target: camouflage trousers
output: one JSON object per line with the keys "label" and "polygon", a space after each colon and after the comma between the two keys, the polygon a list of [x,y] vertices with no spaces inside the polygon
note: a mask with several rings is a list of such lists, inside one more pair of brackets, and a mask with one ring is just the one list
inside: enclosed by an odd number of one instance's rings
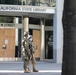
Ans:
{"label": "camouflage trousers", "polygon": [[24,67],[23,65],[24,69],[24,70],[28,68],[29,68],[30,64],[31,61],[32,65],[32,68],[35,69],[36,68],[35,64],[36,66],[36,61],[34,55],[35,54],[31,55],[29,57],[29,55],[26,57],[25,58],[23,61],[24,61]]}

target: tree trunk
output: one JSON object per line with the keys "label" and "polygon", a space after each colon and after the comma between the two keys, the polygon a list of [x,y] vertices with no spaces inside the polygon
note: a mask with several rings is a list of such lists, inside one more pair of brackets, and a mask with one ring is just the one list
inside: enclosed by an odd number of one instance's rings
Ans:
{"label": "tree trunk", "polygon": [[62,75],[76,75],[76,0],[64,0],[64,7],[62,20],[64,32],[64,42],[63,51],[63,55],[62,70]]}

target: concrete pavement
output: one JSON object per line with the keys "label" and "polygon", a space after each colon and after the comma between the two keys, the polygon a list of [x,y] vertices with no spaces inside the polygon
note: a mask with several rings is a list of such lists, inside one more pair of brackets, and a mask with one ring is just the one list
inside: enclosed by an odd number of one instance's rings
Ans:
{"label": "concrete pavement", "polygon": [[[61,75],[61,64],[54,63],[46,62],[36,62],[36,66],[39,71],[40,72],[36,73],[30,72],[29,75],[39,75],[39,74],[42,75]],[[8,75],[6,74],[10,75],[14,75],[12,74],[17,75],[24,75],[24,74],[28,75],[28,72],[27,74],[26,72],[25,74],[23,71],[23,62],[22,61],[20,62],[0,62],[0,75]],[[32,72],[32,66],[32,65],[30,65],[30,68]]]}

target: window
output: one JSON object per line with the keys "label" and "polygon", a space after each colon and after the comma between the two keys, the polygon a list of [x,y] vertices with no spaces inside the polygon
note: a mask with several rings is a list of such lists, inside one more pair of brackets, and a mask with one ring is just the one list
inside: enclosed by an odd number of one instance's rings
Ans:
{"label": "window", "polygon": [[45,26],[53,26],[53,20],[51,20],[47,19],[46,21],[45,19]]}
{"label": "window", "polygon": [[40,19],[31,17],[29,19],[29,24],[33,24],[40,25]]}

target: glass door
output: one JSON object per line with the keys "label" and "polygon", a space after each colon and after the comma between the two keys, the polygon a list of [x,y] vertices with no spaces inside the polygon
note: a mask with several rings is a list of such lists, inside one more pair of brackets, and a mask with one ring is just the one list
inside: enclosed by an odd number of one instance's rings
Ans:
{"label": "glass door", "polygon": [[45,31],[45,59],[53,59],[53,31]]}

